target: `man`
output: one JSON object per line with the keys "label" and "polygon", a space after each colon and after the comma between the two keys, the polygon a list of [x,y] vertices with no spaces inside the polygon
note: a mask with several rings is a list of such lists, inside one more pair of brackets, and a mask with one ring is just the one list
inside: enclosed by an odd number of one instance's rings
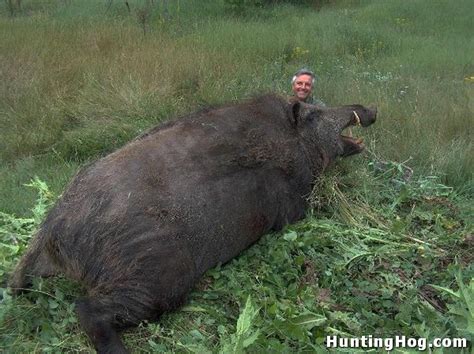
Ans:
{"label": "man", "polygon": [[312,98],[312,91],[314,86],[315,76],[313,72],[305,68],[303,68],[296,72],[292,79],[292,89],[295,97],[299,100],[303,102],[318,105],[325,107],[326,105],[320,100]]}

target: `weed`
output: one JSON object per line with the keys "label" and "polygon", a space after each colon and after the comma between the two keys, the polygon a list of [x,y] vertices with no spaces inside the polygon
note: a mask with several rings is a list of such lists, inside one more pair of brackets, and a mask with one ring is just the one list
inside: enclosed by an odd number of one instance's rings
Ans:
{"label": "weed", "polygon": [[[405,165],[393,162],[368,161],[365,168],[359,166],[357,173],[343,174],[350,164],[335,168],[316,185],[315,192],[321,195],[315,210],[299,223],[288,226],[281,232],[266,235],[258,243],[230,262],[209,271],[190,296],[187,305],[173,313],[162,316],[158,323],[145,323],[136,329],[125,333],[127,345],[143,350],[208,352],[313,351],[323,350],[327,334],[359,337],[368,333],[381,337],[399,335],[427,337],[429,341],[436,337],[464,337],[472,346],[472,280],[474,276],[471,241],[472,227],[457,208],[458,197],[452,189],[441,184],[438,179],[413,176],[407,180]],[[3,303],[0,312],[0,337],[6,351],[14,347],[26,351],[38,345],[44,350],[68,350],[73,347],[87,349],[88,345],[77,324],[71,303],[83,291],[69,281],[58,279],[36,279],[31,292],[24,296],[12,298],[3,290]],[[0,248],[3,277],[11,270],[48,206],[54,198],[42,182],[37,180],[32,183],[40,192],[35,208],[38,218],[23,219],[2,213]],[[12,239],[18,244],[18,248],[12,247]],[[31,332],[37,333],[29,340]]]}

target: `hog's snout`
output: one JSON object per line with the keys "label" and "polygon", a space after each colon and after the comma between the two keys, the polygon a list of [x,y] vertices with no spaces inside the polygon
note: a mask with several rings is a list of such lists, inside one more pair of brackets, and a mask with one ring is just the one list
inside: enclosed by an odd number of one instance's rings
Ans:
{"label": "hog's snout", "polygon": [[368,108],[366,114],[365,113],[363,117],[359,117],[361,118],[361,125],[364,127],[370,126],[371,124],[375,123],[377,115],[377,109],[376,107],[375,107]]}

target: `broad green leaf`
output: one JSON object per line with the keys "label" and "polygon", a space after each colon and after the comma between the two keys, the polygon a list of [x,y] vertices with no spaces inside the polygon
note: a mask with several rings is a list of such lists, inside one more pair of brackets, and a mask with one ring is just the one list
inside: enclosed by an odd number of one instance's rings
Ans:
{"label": "broad green leaf", "polygon": [[260,330],[257,330],[253,333],[243,341],[243,348],[246,348],[255,342],[260,334]]}
{"label": "broad green leaf", "polygon": [[447,293],[453,297],[457,299],[460,299],[460,295],[459,293],[452,290],[448,288],[443,287],[431,284],[430,283],[430,287],[434,287],[433,288]]}
{"label": "broad green leaf", "polygon": [[283,238],[287,241],[294,241],[296,240],[298,236],[296,232],[294,231],[290,231],[284,235]]}
{"label": "broad green leaf", "polygon": [[306,327],[308,330],[316,326],[318,326],[326,322],[327,318],[324,316],[317,314],[307,313],[309,314],[304,314],[290,320],[293,324]]}
{"label": "broad green leaf", "polygon": [[49,304],[49,308],[52,309],[57,309],[55,308],[59,307],[59,303],[56,301],[52,299],[51,298],[48,302]]}
{"label": "broad green leaf", "polygon": [[238,319],[237,324],[237,335],[240,336],[247,332],[250,328],[253,320],[257,314],[259,310],[254,308],[254,307],[251,301],[250,295],[247,299],[246,304],[243,310]]}

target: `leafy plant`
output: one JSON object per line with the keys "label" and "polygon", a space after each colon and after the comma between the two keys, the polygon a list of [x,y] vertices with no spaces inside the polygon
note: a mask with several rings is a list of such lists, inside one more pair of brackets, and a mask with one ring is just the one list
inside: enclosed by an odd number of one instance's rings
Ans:
{"label": "leafy plant", "polygon": [[459,268],[456,275],[456,282],[459,289],[458,291],[454,291],[448,288],[435,285],[430,286],[445,293],[451,297],[454,303],[448,305],[449,313],[450,313],[461,336],[468,339],[471,343],[474,342],[474,279],[473,277],[467,285],[464,284],[462,274]]}
{"label": "leafy plant", "polygon": [[[471,230],[456,207],[456,194],[433,178],[418,176],[403,181],[404,169],[394,162],[387,162],[388,169],[379,172],[369,160],[365,169],[361,165],[354,174],[344,174],[350,163],[335,168],[318,182],[314,192],[320,195],[319,211],[277,233],[268,234],[244,253],[227,264],[210,270],[190,296],[188,304],[174,313],[165,315],[156,323],[146,323],[124,334],[127,345],[147,351],[232,352],[260,352],[323,351],[326,335],[359,336],[369,333],[382,337],[397,335],[433,337],[466,337],[472,344],[472,299],[474,270],[471,251],[465,245]],[[3,298],[0,310],[0,341],[7,351],[14,347],[22,351],[30,351],[38,345],[44,350],[61,351],[90,347],[78,326],[72,303],[80,294],[80,288],[66,279],[36,279],[30,293],[14,299],[2,288]],[[37,179],[31,183],[39,193],[33,216],[29,220],[2,213],[0,248],[3,275],[9,273],[54,197],[45,184]],[[456,274],[459,291],[451,291],[454,259],[458,259]],[[450,295],[442,298],[434,289]],[[12,247],[12,240],[16,240],[18,247]]]}
{"label": "leafy plant", "polygon": [[252,326],[256,316],[258,315],[259,309],[255,308],[251,301],[251,297],[249,296],[243,309],[237,321],[236,328],[236,332],[233,334],[221,344],[220,353],[234,353],[238,354],[243,353],[245,349],[255,342],[260,334],[260,330],[252,331]]}
{"label": "leafy plant", "polygon": [[32,235],[40,223],[44,218],[46,212],[50,207],[56,198],[50,191],[47,185],[36,176],[30,183],[24,186],[34,188],[37,192],[37,198],[35,206],[32,209],[32,217],[27,218],[17,217],[0,211],[0,277],[5,280],[7,273],[12,267],[13,262],[24,252],[29,241]]}

